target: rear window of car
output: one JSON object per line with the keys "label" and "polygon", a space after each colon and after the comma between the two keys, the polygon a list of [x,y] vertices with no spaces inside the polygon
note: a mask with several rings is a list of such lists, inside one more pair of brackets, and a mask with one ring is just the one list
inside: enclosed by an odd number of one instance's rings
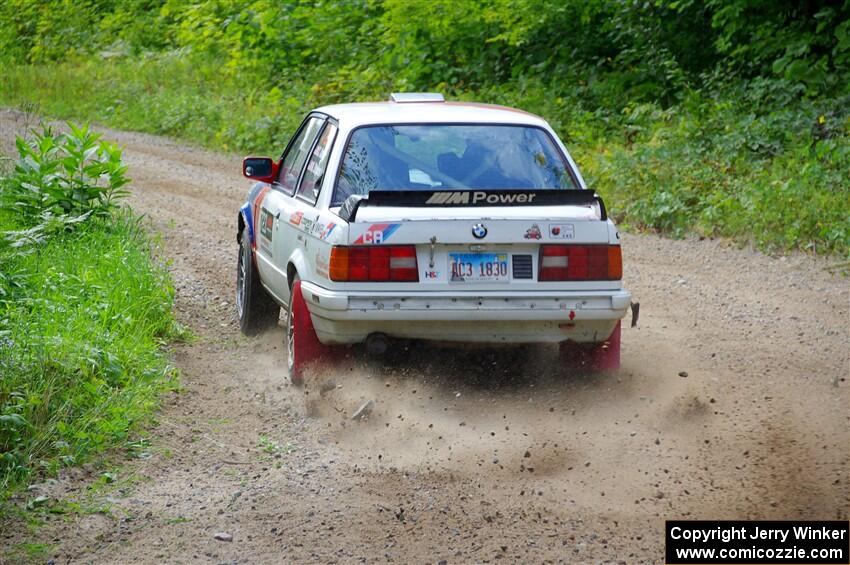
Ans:
{"label": "rear window of car", "polygon": [[479,124],[420,124],[368,126],[354,130],[346,147],[331,205],[339,205],[352,195],[367,195],[372,190],[443,190],[577,189],[568,164],[550,136],[542,129],[530,126]]}

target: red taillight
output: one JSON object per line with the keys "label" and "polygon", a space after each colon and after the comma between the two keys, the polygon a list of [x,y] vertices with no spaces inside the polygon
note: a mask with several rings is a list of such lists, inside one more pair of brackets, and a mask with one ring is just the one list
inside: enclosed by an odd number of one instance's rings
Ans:
{"label": "red taillight", "polygon": [[350,247],[334,246],[331,251],[329,270],[329,278],[334,281],[345,282],[418,282],[419,278],[415,246],[385,246],[354,246]]}
{"label": "red taillight", "polygon": [[344,280],[353,281],[367,281],[369,278],[369,257],[368,248],[351,248],[349,251],[349,260],[347,278]]}
{"label": "red taillight", "polygon": [[620,246],[598,245],[542,245],[540,249],[538,281],[545,281],[620,280],[622,277],[622,266]]}

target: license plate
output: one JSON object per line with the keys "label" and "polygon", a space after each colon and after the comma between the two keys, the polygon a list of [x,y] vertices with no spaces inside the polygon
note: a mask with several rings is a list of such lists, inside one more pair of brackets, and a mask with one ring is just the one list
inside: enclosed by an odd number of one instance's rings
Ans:
{"label": "license plate", "polygon": [[449,253],[449,270],[451,282],[509,282],[508,267],[508,253]]}

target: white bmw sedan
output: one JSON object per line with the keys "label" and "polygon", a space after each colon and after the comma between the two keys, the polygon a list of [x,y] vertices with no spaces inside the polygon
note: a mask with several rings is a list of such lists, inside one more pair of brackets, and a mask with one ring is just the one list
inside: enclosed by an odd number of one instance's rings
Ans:
{"label": "white bmw sedan", "polygon": [[307,363],[330,356],[335,346],[364,343],[377,352],[397,339],[504,344],[559,343],[564,364],[596,370],[617,369],[620,356],[620,321],[630,306],[630,293],[623,288],[620,237],[600,197],[588,189],[569,153],[548,124],[538,116],[506,107],[444,101],[440,94],[394,94],[388,102],[324,106],[309,113],[279,159],[248,157],[243,162],[243,174],[255,182],[238,214],[237,310],[242,331],[249,335],[278,322],[281,306],[287,313],[288,364],[293,380],[299,380]]}

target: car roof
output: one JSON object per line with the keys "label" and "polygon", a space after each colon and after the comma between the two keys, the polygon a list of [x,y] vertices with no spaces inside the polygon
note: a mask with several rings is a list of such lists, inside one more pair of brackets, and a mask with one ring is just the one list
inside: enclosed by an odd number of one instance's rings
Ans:
{"label": "car roof", "polygon": [[342,127],[353,128],[363,125],[417,123],[493,123],[529,125],[547,127],[546,122],[539,116],[517,109],[495,105],[466,102],[390,102],[352,103],[323,106],[315,110],[336,118]]}

